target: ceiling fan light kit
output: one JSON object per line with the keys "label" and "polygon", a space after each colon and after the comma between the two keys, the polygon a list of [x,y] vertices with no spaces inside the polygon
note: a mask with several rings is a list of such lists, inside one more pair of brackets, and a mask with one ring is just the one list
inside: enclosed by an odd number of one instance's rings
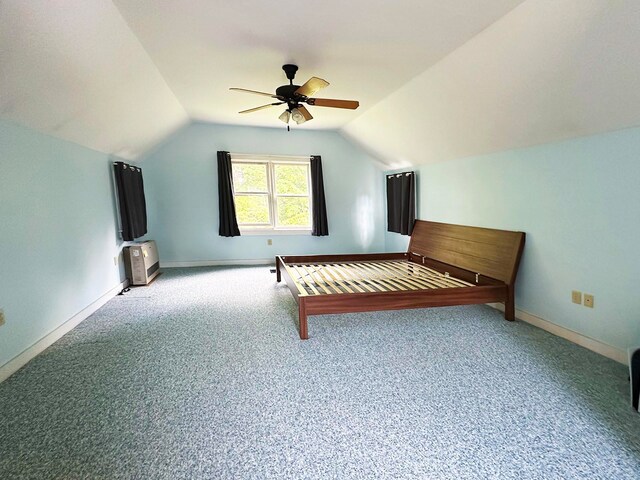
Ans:
{"label": "ceiling fan light kit", "polygon": [[282,66],[290,85],[283,85],[277,88],[274,94],[241,88],[232,87],[230,90],[271,97],[280,101],[241,111],[238,113],[249,113],[278,105],[287,104],[287,108],[278,118],[286,124],[289,131],[289,121],[293,120],[299,125],[313,119],[313,117],[303,104],[333,108],[352,109],[358,108],[360,102],[351,100],[343,100],[316,98],[311,97],[318,91],[329,86],[329,82],[317,77],[312,77],[301,86],[292,84],[299,66],[291,64],[286,64]]}
{"label": "ceiling fan light kit", "polygon": [[313,118],[307,109],[303,105],[298,107],[291,110],[291,117],[297,124],[301,124],[309,120],[313,119]]}
{"label": "ceiling fan light kit", "polygon": [[297,124],[301,124],[305,122],[306,120],[297,108],[293,108],[291,112],[291,117]]}
{"label": "ceiling fan light kit", "polygon": [[291,113],[287,110],[285,110],[279,117],[280,120],[287,124],[289,123]]}

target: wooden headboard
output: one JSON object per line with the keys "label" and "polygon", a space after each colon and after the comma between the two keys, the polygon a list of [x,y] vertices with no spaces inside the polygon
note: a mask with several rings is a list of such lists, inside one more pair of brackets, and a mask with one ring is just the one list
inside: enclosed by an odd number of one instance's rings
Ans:
{"label": "wooden headboard", "polygon": [[407,253],[412,253],[492,278],[503,281],[507,284],[512,284],[515,280],[525,240],[525,233],[493,229],[416,220],[412,233]]}

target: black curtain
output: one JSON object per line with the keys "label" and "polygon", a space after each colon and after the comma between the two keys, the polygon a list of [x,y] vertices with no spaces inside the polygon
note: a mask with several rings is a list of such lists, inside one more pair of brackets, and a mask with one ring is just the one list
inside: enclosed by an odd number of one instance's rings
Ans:
{"label": "black curtain", "polygon": [[231,158],[229,152],[223,151],[217,151],[218,171],[218,184],[219,206],[219,235],[229,237],[240,236],[236,215],[234,196]]}
{"label": "black curtain", "polygon": [[410,235],[412,230],[415,219],[415,172],[404,172],[399,174],[387,175],[387,202],[388,224],[388,231],[395,232],[405,235]]}
{"label": "black curtain", "polygon": [[147,222],[146,205],[142,172],[140,168],[120,162],[115,162],[113,165],[117,191],[122,231],[122,238],[126,241],[131,241],[146,234],[147,232]]}
{"label": "black curtain", "polygon": [[310,162],[311,172],[312,215],[312,236],[325,236],[329,235],[327,215],[323,179],[321,156],[311,156]]}

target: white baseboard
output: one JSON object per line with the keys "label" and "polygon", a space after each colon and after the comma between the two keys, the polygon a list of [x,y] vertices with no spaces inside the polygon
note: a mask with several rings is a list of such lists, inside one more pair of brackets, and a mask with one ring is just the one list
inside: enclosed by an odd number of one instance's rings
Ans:
{"label": "white baseboard", "polygon": [[212,266],[222,266],[245,265],[275,265],[275,255],[273,258],[265,259],[249,259],[245,260],[241,259],[237,260],[216,260],[194,261],[174,261],[165,262],[161,261],[160,264],[161,268],[195,267]]}
{"label": "white baseboard", "polygon": [[[530,324],[556,335],[613,360],[628,366],[628,352],[622,349],[609,345],[553,323],[528,312],[522,310],[516,309],[516,318]],[[504,311],[504,305],[500,303],[489,303],[488,305],[501,311]]]}
{"label": "white baseboard", "polygon": [[12,359],[0,367],[0,382],[4,381],[55,342],[78,325],[101,307],[123,289],[128,286],[128,279],[111,289],[89,305],[32,345]]}

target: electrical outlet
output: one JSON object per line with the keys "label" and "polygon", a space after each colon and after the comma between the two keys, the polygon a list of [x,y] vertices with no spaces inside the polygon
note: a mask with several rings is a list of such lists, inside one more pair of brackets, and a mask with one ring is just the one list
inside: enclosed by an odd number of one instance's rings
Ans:
{"label": "electrical outlet", "polygon": [[582,303],[582,293],[579,291],[574,291],[576,290],[572,291],[572,301],[573,303],[581,305]]}
{"label": "electrical outlet", "polygon": [[4,311],[0,309],[0,326],[4,325],[5,323],[5,316]]}
{"label": "electrical outlet", "polygon": [[267,245],[271,246],[272,244],[272,239],[267,239]]}
{"label": "electrical outlet", "polygon": [[584,297],[584,306],[591,308],[594,308],[594,296],[590,294],[585,294]]}

